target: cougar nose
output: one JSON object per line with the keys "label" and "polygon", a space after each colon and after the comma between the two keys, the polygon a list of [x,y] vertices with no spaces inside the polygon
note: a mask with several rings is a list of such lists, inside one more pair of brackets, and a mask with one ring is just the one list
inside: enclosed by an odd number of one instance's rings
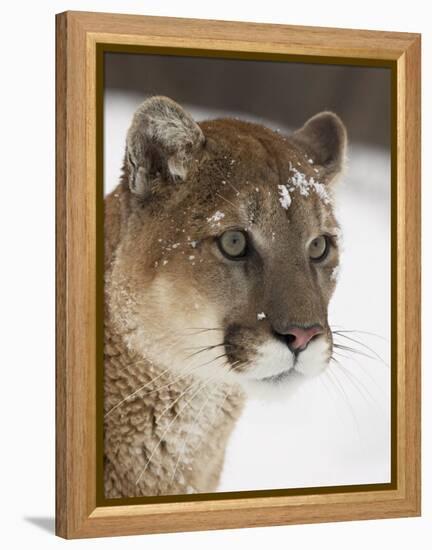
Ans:
{"label": "cougar nose", "polygon": [[314,326],[306,327],[292,326],[282,333],[276,332],[277,337],[284,341],[292,352],[299,352],[304,350],[312,339],[318,335],[323,334],[323,328],[319,325],[312,325]]}

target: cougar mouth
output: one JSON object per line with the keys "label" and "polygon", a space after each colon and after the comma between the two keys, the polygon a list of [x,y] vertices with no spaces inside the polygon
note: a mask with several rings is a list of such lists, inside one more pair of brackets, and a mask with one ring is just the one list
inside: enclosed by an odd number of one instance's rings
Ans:
{"label": "cougar mouth", "polygon": [[280,397],[284,398],[289,395],[310,378],[318,375],[325,370],[329,361],[331,346],[331,342],[328,338],[327,333],[323,333],[310,340],[306,348],[302,350],[292,351],[286,343],[275,337],[271,333],[255,330],[251,327],[244,327],[236,325],[229,327],[225,334],[224,344],[234,378],[245,390],[251,397],[276,398]]}

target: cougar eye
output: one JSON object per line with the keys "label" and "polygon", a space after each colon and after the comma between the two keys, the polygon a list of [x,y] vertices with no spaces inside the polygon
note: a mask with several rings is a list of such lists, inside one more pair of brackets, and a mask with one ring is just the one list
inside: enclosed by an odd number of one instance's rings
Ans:
{"label": "cougar eye", "polygon": [[326,257],[328,253],[329,249],[329,241],[328,236],[322,235],[312,240],[309,246],[309,256],[312,261],[316,262],[323,261]]}
{"label": "cougar eye", "polygon": [[218,241],[219,247],[223,254],[230,259],[237,259],[245,256],[247,249],[247,240],[246,236],[242,231],[238,230],[227,230],[219,237]]}

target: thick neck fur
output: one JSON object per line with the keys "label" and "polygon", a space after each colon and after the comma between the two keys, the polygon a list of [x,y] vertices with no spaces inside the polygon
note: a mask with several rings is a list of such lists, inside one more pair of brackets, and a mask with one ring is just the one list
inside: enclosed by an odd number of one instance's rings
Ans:
{"label": "thick neck fur", "polygon": [[[106,303],[105,336],[104,404],[105,414],[104,448],[105,454],[105,497],[110,498],[170,494],[182,494],[214,491],[217,487],[222,468],[227,441],[236,420],[240,413],[243,400],[242,396],[230,386],[223,384],[216,385],[191,376],[181,376],[131,352],[126,346],[124,335],[114,330]],[[120,186],[106,199],[105,218],[108,222],[105,229],[105,266],[107,278],[115,250],[121,239],[121,229],[127,216],[127,192]]]}

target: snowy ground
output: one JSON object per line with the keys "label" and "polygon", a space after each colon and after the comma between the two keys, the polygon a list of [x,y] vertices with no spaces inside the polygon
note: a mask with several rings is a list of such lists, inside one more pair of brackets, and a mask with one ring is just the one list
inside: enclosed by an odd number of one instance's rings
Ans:
{"label": "snowy ground", "polygon": [[[353,144],[350,148],[348,168],[340,186],[338,212],[344,235],[344,251],[337,289],[330,308],[330,323],[336,328],[361,331],[375,334],[344,333],[346,337],[359,339],[373,351],[340,337],[339,343],[355,347],[373,358],[360,355],[339,357],[341,366],[333,366],[322,376],[311,382],[285,403],[249,401],[230,441],[219,491],[231,491],[389,482],[390,478],[390,166],[390,152]],[[105,191],[109,192],[117,183],[124,150],[125,134],[135,108],[143,100],[142,96],[108,93],[105,99]],[[287,130],[273,121],[255,119],[249,113],[204,112],[185,105],[197,120],[229,115],[261,122],[282,131]]]}

